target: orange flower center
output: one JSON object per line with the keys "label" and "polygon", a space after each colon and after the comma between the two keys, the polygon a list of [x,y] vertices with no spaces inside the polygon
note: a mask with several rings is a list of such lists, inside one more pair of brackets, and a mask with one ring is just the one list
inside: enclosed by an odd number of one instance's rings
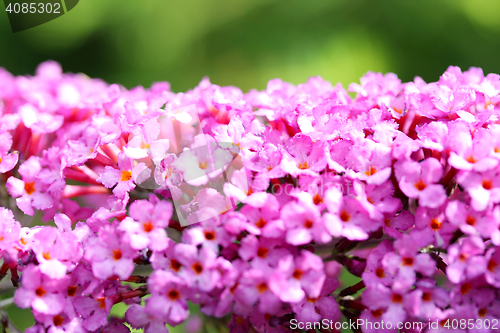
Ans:
{"label": "orange flower center", "polygon": [[126,170],[122,171],[121,175],[121,179],[122,183],[124,181],[129,181],[132,177],[132,172],[130,171],[124,171]]}
{"label": "orange flower center", "polygon": [[172,301],[174,301],[180,298],[180,293],[176,290],[173,289],[169,291],[168,296]]}
{"label": "orange flower center", "polygon": [[260,294],[261,293],[262,293],[268,290],[268,287],[266,283],[264,282],[261,283],[256,287]]}
{"label": "orange flower center", "polygon": [[467,216],[466,223],[469,225],[474,226],[476,222],[476,218],[475,218],[471,216]]}
{"label": "orange flower center", "polygon": [[420,191],[424,190],[427,186],[420,178],[418,182],[414,184],[415,188]]}
{"label": "orange flower center", "polygon": [[53,317],[53,320],[54,326],[61,326],[63,324],[64,320],[64,318],[60,315],[56,315],[58,316]]}
{"label": "orange flower center", "polygon": [[384,269],[379,267],[378,269],[377,267],[376,273],[375,271],[376,276],[380,278],[384,278],[386,276],[385,273]]}
{"label": "orange flower center", "polygon": [[267,221],[266,221],[261,217],[256,223],[255,221],[255,225],[259,228],[263,228],[267,223]]}
{"label": "orange flower center", "polygon": [[482,185],[483,188],[487,190],[491,190],[493,187],[492,181],[490,180],[483,180]]}
{"label": "orange flower center", "polygon": [[404,257],[402,261],[403,261],[403,265],[406,266],[412,266],[414,261],[413,258],[409,257]]}
{"label": "orange flower center", "polygon": [[75,295],[77,290],[77,286],[69,286],[67,292],[68,296],[72,296],[71,297]]}
{"label": "orange flower center", "polygon": [[307,169],[310,167],[307,162],[307,161],[303,163],[299,162],[298,164],[298,168],[302,170]]}
{"label": "orange flower center", "polygon": [[463,294],[467,294],[472,288],[471,284],[470,283],[466,283],[462,285],[460,291]]}
{"label": "orange flower center", "polygon": [[368,176],[375,175],[373,174],[377,173],[377,171],[375,167],[371,166],[370,166],[366,172],[365,170],[365,174]]}
{"label": "orange flower center", "polygon": [[438,231],[441,228],[442,222],[441,222],[437,219],[432,219],[430,225],[430,226],[434,231]]}
{"label": "orange flower center", "polygon": [[148,233],[152,231],[154,228],[154,226],[151,221],[146,221],[148,222],[143,223],[143,230]]}
{"label": "orange flower center", "polygon": [[472,156],[467,157],[466,159],[468,162],[473,164],[477,162],[478,161],[475,157],[471,155]]}
{"label": "orange flower center", "polygon": [[495,269],[498,265],[498,263],[492,259],[490,259],[488,263],[487,269],[491,272],[494,272]]}
{"label": "orange flower center", "polygon": [[37,296],[42,297],[46,294],[46,292],[43,288],[43,286],[42,288],[41,286],[37,288],[35,292]]}
{"label": "orange flower center", "polygon": [[401,295],[397,294],[393,294],[392,298],[392,302],[397,303],[402,303],[403,299],[403,297]]}
{"label": "orange flower center", "polygon": [[206,161],[204,162],[199,162],[199,168],[204,170],[205,169],[208,167],[208,162]]}
{"label": "orange flower center", "polygon": [[98,298],[97,300],[99,304],[98,305],[100,308],[105,309],[106,307],[105,301],[105,297],[100,297],[102,298]]}
{"label": "orange flower center", "polygon": [[112,251],[113,253],[113,258],[114,260],[118,260],[122,258],[122,253],[120,249],[117,249]]}
{"label": "orange flower center", "polygon": [[203,270],[203,265],[202,267],[201,263],[197,262],[196,263],[192,265],[192,269],[197,273],[195,274],[201,274]]}
{"label": "orange flower center", "polygon": [[300,279],[302,276],[304,272],[298,269],[295,269],[293,273],[293,277],[296,279]]}
{"label": "orange flower center", "polygon": [[173,259],[171,259],[170,264],[170,268],[175,271],[178,272],[182,266],[177,260]]}
{"label": "orange flower center", "polygon": [[304,227],[309,229],[313,227],[314,224],[313,221],[312,221],[308,219],[304,222]]}
{"label": "orange flower center", "polygon": [[205,238],[208,240],[214,240],[215,238],[215,233],[212,231],[205,231]]}
{"label": "orange flower center", "polygon": [[350,214],[348,214],[345,210],[340,214],[340,218],[343,222],[347,222],[349,221],[351,217]]}
{"label": "orange flower center", "polygon": [[35,190],[34,182],[28,182],[30,183],[25,183],[24,187],[25,191],[28,195],[32,195],[31,194],[36,191]]}
{"label": "orange flower center", "polygon": [[313,202],[315,205],[319,205],[319,204],[323,203],[323,200],[319,194],[316,194],[313,198]]}
{"label": "orange flower center", "polygon": [[268,249],[260,247],[257,252],[257,256],[261,258],[265,258],[267,255],[269,251]]}

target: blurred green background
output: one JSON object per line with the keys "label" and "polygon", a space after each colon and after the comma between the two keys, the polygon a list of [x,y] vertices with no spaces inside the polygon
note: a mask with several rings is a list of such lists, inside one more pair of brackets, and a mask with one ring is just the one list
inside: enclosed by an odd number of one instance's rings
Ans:
{"label": "blurred green background", "polygon": [[33,73],[38,63],[48,59],[58,60],[66,71],[81,72],[93,77],[100,77],[110,83],[120,83],[129,88],[138,85],[150,86],[153,81],[170,81],[173,91],[184,91],[193,87],[205,76],[209,76],[214,84],[235,85],[246,91],[251,88],[264,88],[268,80],[277,77],[293,83],[305,82],[309,76],[320,75],[334,83],[341,82],[346,86],[369,70],[396,73],[404,81],[412,80],[417,74],[429,82],[437,80],[449,65],[457,65],[464,69],[474,66],[482,67],[486,73],[500,71],[500,0],[389,0],[385,1],[363,0],[155,0],[80,0],[78,6],[60,18],[35,28],[14,34],[10,30],[6,14],[0,14],[0,65],[15,74]]}
{"label": "blurred green background", "polygon": [[[405,82],[418,75],[428,82],[437,80],[450,64],[459,66],[464,70],[472,66],[482,67],[485,73],[500,73],[500,0],[494,0],[307,0],[80,0],[79,5],[63,16],[36,28],[13,34],[8,23],[7,14],[0,13],[0,66],[17,75],[32,74],[40,62],[51,59],[61,62],[65,71],[79,72],[130,88],[139,85],[149,87],[153,81],[169,81],[176,92],[193,88],[205,76],[209,76],[212,82],[221,85],[235,85],[246,91],[252,88],[264,89],[268,80],[277,77],[296,84],[306,81],[309,76],[320,75],[333,83],[342,82],[346,88],[350,82],[359,82],[359,77],[368,71],[394,72]],[[24,329],[34,321],[27,311],[20,311],[11,306],[8,311],[15,323]],[[0,299],[11,296],[11,290],[3,290]],[[118,307],[113,312],[118,315],[124,313],[124,308]],[[354,282],[344,278],[345,285]]]}

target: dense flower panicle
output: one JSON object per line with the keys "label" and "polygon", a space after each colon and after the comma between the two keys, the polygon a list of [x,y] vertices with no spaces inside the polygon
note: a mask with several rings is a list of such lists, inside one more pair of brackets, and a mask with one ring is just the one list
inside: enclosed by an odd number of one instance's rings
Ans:
{"label": "dense flower panicle", "polygon": [[[437,82],[427,83],[420,78],[403,84],[395,74],[368,73],[347,90],[316,77],[296,86],[278,79],[270,80],[265,90],[245,93],[235,87],[219,87],[205,78],[191,92],[173,93],[166,81],[129,90],[78,74],[64,74],[59,64],[51,61],[39,65],[34,76],[14,76],[0,68],[0,176],[6,189],[0,192],[0,279],[10,273],[16,306],[32,309],[36,323],[26,332],[129,332],[131,328],[142,328],[149,333],[164,332],[186,321],[193,330],[199,330],[199,317],[190,317],[189,303],[198,305],[204,315],[225,319],[230,332],[292,332],[292,318],[303,324],[364,320],[373,324],[359,329],[365,332],[395,332],[397,323],[412,324],[412,332],[444,332],[459,323],[458,331],[491,332],[500,315],[500,76],[472,68],[465,72],[450,66]],[[341,266],[362,280],[339,291]],[[112,305],[123,302],[129,306],[124,318],[108,319]],[[492,324],[488,327],[461,327],[462,320]],[[39,217],[51,225],[31,226],[29,216]]]}

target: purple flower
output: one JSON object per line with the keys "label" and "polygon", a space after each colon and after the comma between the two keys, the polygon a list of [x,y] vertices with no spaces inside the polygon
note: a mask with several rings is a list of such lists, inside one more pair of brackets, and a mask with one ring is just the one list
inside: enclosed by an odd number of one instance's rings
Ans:
{"label": "purple flower", "polygon": [[481,238],[476,236],[472,236],[461,240],[460,245],[454,244],[449,247],[448,252],[448,256],[450,263],[446,270],[447,275],[450,281],[454,283],[459,283],[467,279],[472,279],[484,273],[487,265],[486,260],[483,256],[485,246]]}
{"label": "purple flower", "polygon": [[[157,270],[152,274],[148,280],[148,285],[152,293],[154,298],[148,301],[145,309],[148,314],[152,315],[156,318],[162,318],[171,325],[176,325],[182,322],[188,317],[189,313],[187,306],[186,298],[191,294],[184,281],[180,278],[167,271]],[[139,311],[136,316],[132,308],[127,316],[132,316],[139,321],[144,320],[144,316]]]}
{"label": "purple flower", "polygon": [[486,253],[484,257],[486,264],[485,277],[488,283],[498,288],[500,287],[500,250],[496,247],[489,249]]}
{"label": "purple flower", "polygon": [[377,229],[378,227],[377,223],[371,223],[371,226],[369,225],[370,221],[359,201],[354,198],[342,195],[342,193],[336,188],[334,187],[327,190],[324,201],[328,209],[329,213],[323,215],[322,218],[326,227],[332,236],[336,237],[343,236],[351,240],[364,240],[368,238],[368,231]]}
{"label": "purple flower", "polygon": [[500,189],[499,170],[495,169],[479,173],[473,171],[461,172],[457,175],[457,182],[464,187],[471,198],[471,204],[472,208],[478,211],[484,211],[489,205],[500,202]]}
{"label": "purple flower", "polygon": [[76,236],[70,232],[59,232],[59,230],[53,227],[46,226],[34,235],[33,242],[31,246],[39,263],[39,267],[42,273],[54,279],[59,279],[63,278],[68,270],[72,270],[76,265],[77,262],[81,259],[83,252]]}
{"label": "purple flower", "polygon": [[10,195],[14,197],[19,208],[27,215],[34,215],[34,208],[42,210],[49,208],[54,204],[54,198],[47,192],[48,186],[37,177],[42,169],[40,162],[40,158],[32,156],[19,167],[19,172],[22,176],[23,180],[14,177],[10,177],[7,181],[7,190],[9,191]]}
{"label": "purple flower", "polygon": [[316,298],[311,298],[307,297],[297,303],[292,303],[292,308],[296,315],[297,322],[310,323],[319,322],[323,319],[327,319],[334,322],[340,320],[341,314],[338,305],[335,300],[331,295],[338,287],[339,283],[336,279],[326,279],[323,286],[320,296]]}
{"label": "purple flower", "polygon": [[22,284],[21,288],[17,289],[14,296],[14,301],[20,308],[27,308],[31,307],[38,312],[49,315],[57,315],[62,311],[65,305],[65,296],[59,292],[67,289],[68,279],[53,280],[41,273],[40,269],[34,265],[29,265],[24,270],[22,276]]}
{"label": "purple flower", "polygon": [[393,290],[403,292],[408,290],[415,284],[417,272],[425,276],[432,276],[436,268],[436,266],[430,255],[426,253],[418,253],[418,248],[415,243],[412,243],[410,237],[403,237],[396,242],[396,248],[398,251],[398,255],[394,252],[389,252],[385,254],[382,260],[383,266],[391,275],[395,275],[392,285]]}
{"label": "purple flower", "polygon": [[396,176],[399,180],[399,185],[402,192],[410,198],[419,199],[419,204],[424,207],[436,208],[443,204],[446,199],[446,195],[444,187],[441,185],[436,183],[441,180],[443,173],[442,166],[440,162],[434,158],[429,158],[420,163],[410,161],[406,161],[396,166]]}
{"label": "purple flower", "polygon": [[362,300],[371,312],[372,317],[378,318],[380,317],[384,322],[392,324],[392,327],[397,327],[398,322],[404,322],[407,317],[407,313],[404,304],[406,300],[410,295],[403,293],[394,291],[380,284],[373,284],[375,285],[368,286],[362,295]]}
{"label": "purple flower", "polygon": [[217,283],[221,273],[217,270],[216,261],[216,253],[208,247],[204,247],[199,250],[195,246],[186,244],[178,244],[175,248],[175,256],[178,261],[184,268],[183,270],[179,272],[179,276],[185,279],[190,286],[195,286],[201,290],[207,292],[212,290]]}
{"label": "purple flower", "polygon": [[140,184],[149,177],[151,171],[146,166],[144,163],[139,163],[134,166],[132,160],[124,156],[122,152],[118,156],[118,163],[119,169],[116,169],[110,166],[105,166],[104,172],[100,174],[97,181],[102,183],[105,187],[110,188],[114,187],[113,189],[113,193],[119,196],[135,188],[136,184]]}
{"label": "purple flower", "polygon": [[3,207],[0,207],[0,256],[4,258],[5,262],[15,262],[17,258],[18,251],[14,248],[20,240],[21,232],[21,227],[20,223],[14,220],[13,212]]}
{"label": "purple flower", "polygon": [[168,226],[173,210],[172,205],[168,202],[160,201],[152,194],[149,201],[143,200],[136,201],[130,205],[130,216],[133,218],[126,218],[122,220],[118,228],[126,233],[129,236],[131,247],[137,250],[141,250],[147,247],[155,251],[163,251],[168,246],[167,235],[164,228]]}
{"label": "purple flower", "polygon": [[15,152],[9,154],[9,150],[11,149],[12,145],[12,139],[11,135],[7,132],[2,132],[4,133],[0,133],[0,173],[4,173],[13,169],[18,162],[19,154]]}
{"label": "purple flower", "polygon": [[290,302],[294,303],[300,301],[306,297],[313,298],[319,297],[326,277],[323,269],[324,267],[322,259],[309,251],[303,250],[299,256],[294,259],[292,255],[287,255],[280,260],[277,268],[270,277],[269,284],[270,289],[284,302]]}
{"label": "purple flower", "polygon": [[298,201],[289,202],[282,208],[281,215],[281,220],[285,221],[285,226],[288,230],[286,233],[286,242],[293,245],[303,245],[309,243],[313,240],[319,243],[326,243],[331,240],[331,236],[320,218],[321,213],[318,208],[313,202],[312,196],[305,192],[302,192],[297,194]]}
{"label": "purple flower", "polygon": [[92,265],[92,269],[94,276],[100,279],[106,279],[113,276],[117,276],[122,279],[127,279],[131,274],[134,268],[133,260],[137,254],[129,244],[125,242],[122,234],[111,226],[105,226],[98,231],[98,236],[88,240],[86,247],[85,257]]}

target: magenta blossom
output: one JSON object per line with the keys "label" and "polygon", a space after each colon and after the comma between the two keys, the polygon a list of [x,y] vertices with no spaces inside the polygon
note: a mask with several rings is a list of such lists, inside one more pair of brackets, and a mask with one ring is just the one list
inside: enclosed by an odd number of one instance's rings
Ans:
{"label": "magenta blossom", "polygon": [[425,207],[435,208],[441,205],[446,200],[446,194],[442,185],[436,183],[441,180],[443,173],[441,163],[434,158],[430,158],[421,163],[411,162],[410,161],[404,162],[396,167],[396,175],[399,180],[399,185],[404,194],[405,194],[410,198],[419,199],[419,204]]}

